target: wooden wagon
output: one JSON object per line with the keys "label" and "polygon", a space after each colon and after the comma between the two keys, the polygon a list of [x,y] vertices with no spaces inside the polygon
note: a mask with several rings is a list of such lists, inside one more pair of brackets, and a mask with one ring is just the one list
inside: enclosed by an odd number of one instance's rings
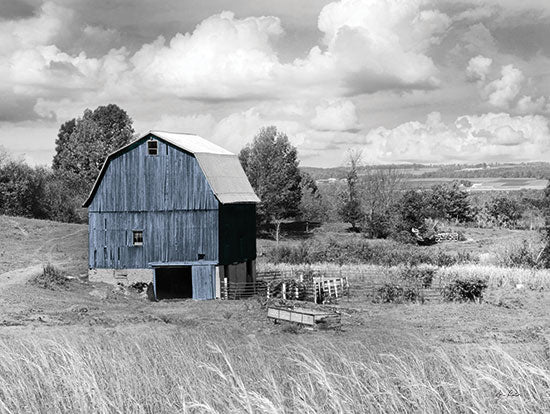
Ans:
{"label": "wooden wagon", "polygon": [[308,326],[313,328],[328,329],[339,329],[341,326],[341,317],[340,313],[334,311],[318,309],[300,308],[290,308],[274,306],[270,306],[268,309],[267,317],[274,320],[274,322],[283,321],[296,323]]}

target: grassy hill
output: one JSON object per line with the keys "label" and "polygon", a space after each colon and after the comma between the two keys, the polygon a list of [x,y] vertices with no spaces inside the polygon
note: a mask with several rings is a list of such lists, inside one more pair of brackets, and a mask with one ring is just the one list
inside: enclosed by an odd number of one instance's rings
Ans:
{"label": "grassy hill", "polygon": [[0,273],[16,269],[50,262],[63,269],[73,274],[78,275],[87,272],[87,232],[88,226],[84,224],[73,224],[1,215],[0,220]]}

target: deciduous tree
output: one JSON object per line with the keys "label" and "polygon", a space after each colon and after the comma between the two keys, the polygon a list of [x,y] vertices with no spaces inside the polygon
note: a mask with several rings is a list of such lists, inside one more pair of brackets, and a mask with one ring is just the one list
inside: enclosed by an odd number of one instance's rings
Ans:
{"label": "deciduous tree", "polygon": [[131,119],[126,112],[116,105],[110,104],[106,106],[101,106],[92,111],[87,108],[81,118],[70,120],[61,125],[56,142],[56,153],[54,157],[52,166],[55,173],[77,192],[80,197],[85,196],[90,190],[96,178],[107,155],[131,141],[134,132]]}
{"label": "deciduous tree", "polygon": [[341,203],[338,211],[341,218],[345,223],[349,223],[352,227],[352,231],[357,231],[359,230],[357,226],[364,218],[364,214],[361,202],[361,198],[359,184],[358,169],[361,161],[362,155],[361,151],[350,151],[348,155],[349,168],[347,173],[346,180],[347,186],[346,191],[341,194]]}
{"label": "deciduous tree", "polygon": [[253,188],[261,201],[257,209],[257,216],[260,224],[275,224],[275,239],[279,241],[280,227],[283,220],[298,217],[300,210],[300,203],[302,195],[301,180],[296,148],[292,146],[286,134],[277,130],[276,126],[268,126],[261,129],[254,139],[252,143],[243,148],[239,154],[239,159]]}

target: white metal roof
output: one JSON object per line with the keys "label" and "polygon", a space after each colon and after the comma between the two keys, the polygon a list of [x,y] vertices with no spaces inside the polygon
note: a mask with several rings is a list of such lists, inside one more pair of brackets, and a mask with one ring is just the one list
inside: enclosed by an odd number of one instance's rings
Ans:
{"label": "white metal roof", "polygon": [[194,155],[207,179],[217,199],[223,204],[250,203],[257,203],[261,201],[256,195],[236,155],[217,145],[197,135],[192,134],[161,131],[151,131],[139,139],[119,149],[108,156],[92,189],[88,198],[84,204],[84,208],[90,205],[110,161],[146,137],[152,135]]}
{"label": "white metal roof", "polygon": [[221,147],[197,135],[184,133],[178,133],[162,131],[150,131],[150,133],[169,142],[170,143],[178,147],[194,154],[199,153],[221,154],[232,155],[232,153]]}

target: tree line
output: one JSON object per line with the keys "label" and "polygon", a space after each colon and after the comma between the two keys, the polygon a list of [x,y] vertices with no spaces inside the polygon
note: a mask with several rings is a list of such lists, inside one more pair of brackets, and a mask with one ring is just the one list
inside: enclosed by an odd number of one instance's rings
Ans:
{"label": "tree line", "polygon": [[134,139],[133,121],[123,109],[113,104],[101,106],[92,111],[88,109],[80,117],[69,120],[61,125],[56,140],[56,151],[51,166],[41,166],[31,167],[21,159],[14,159],[4,150],[0,150],[0,214],[13,215],[66,222],[84,222],[88,219],[86,212],[81,206],[89,193],[107,155]]}
{"label": "tree line", "polygon": [[[257,208],[257,223],[260,232],[273,234],[274,239],[279,240],[283,222],[303,221],[308,232],[308,223],[320,223],[332,220],[339,220],[350,224],[350,230],[364,233],[366,237],[406,239],[411,236],[411,228],[422,228],[429,219],[480,226],[525,227],[528,220],[531,228],[544,226],[549,196],[545,198],[539,193],[513,197],[508,194],[481,198],[466,192],[460,182],[436,185],[426,189],[405,189],[403,168],[365,168],[361,161],[361,152],[350,153],[348,166],[343,168],[345,184],[320,185],[299,165],[297,150],[291,143],[287,135],[272,125],[261,129],[251,142],[239,152],[239,159],[250,182],[261,201]],[[0,151],[0,213],[68,222],[86,222],[86,210],[80,207],[88,195],[107,155],[135,139],[132,119],[117,105],[111,104],[86,111],[79,117],[61,124],[56,141],[56,150],[51,167],[40,166],[32,167],[9,156],[6,151]]]}

